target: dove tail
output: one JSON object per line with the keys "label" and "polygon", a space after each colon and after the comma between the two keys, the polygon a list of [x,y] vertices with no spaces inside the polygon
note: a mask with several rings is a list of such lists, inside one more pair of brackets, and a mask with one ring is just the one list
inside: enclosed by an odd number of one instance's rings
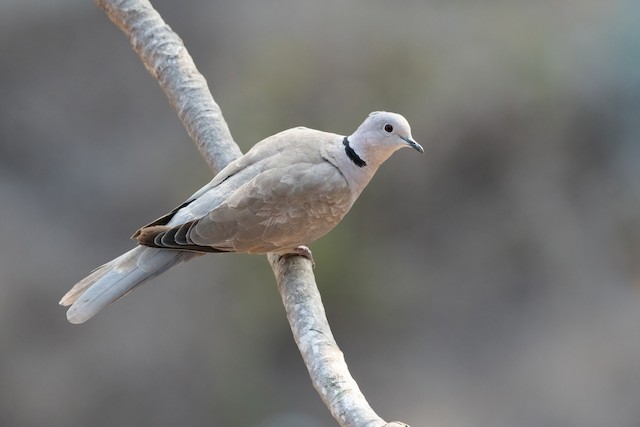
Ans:
{"label": "dove tail", "polygon": [[72,323],[82,323],[91,318],[107,305],[123,296],[145,281],[161,274],[176,265],[198,255],[197,253],[172,250],[167,250],[138,246],[93,271],[90,275],[80,281],[67,292],[59,303],[64,306],[72,305],[67,312],[67,318]]}

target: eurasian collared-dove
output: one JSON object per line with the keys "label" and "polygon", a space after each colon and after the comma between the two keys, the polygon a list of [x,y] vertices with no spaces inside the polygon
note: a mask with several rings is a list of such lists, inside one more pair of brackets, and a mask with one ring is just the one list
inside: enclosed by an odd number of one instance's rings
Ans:
{"label": "eurasian collared-dove", "polygon": [[65,306],[72,305],[66,315],[71,323],[85,322],[108,304],[123,296],[138,285],[180,263],[207,252],[274,253],[283,255],[293,253],[311,256],[306,246],[327,233],[341,221],[381,164],[395,151],[403,147],[411,147],[422,153],[424,149],[412,139],[410,127],[403,115],[387,112],[373,112],[352,135],[347,137],[302,127],[293,128],[264,139],[222,170],[206,185],[173,211],[138,230],[132,237],[140,242],[138,246],[98,268],[68,291],[59,303]]}

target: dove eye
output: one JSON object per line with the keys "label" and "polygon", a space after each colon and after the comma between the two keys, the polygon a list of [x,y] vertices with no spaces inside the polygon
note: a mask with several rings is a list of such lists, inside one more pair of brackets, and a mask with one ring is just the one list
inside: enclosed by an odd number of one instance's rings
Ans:
{"label": "dove eye", "polygon": [[391,133],[393,130],[393,126],[390,124],[385,124],[384,129],[387,133]]}

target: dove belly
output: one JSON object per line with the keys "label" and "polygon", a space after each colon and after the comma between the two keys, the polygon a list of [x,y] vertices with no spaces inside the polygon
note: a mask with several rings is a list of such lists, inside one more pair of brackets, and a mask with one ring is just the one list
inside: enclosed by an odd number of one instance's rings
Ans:
{"label": "dove belly", "polygon": [[[268,252],[285,253],[301,245],[309,245],[329,232],[340,222],[351,206],[345,199],[345,204],[336,204],[333,199],[331,202],[323,201],[317,201],[289,208],[286,212],[279,211],[263,219],[261,238],[250,243],[250,239],[247,239],[248,246],[240,247],[243,233],[239,233],[236,245],[238,250],[250,253],[264,253]],[[248,238],[254,233],[247,233]]]}

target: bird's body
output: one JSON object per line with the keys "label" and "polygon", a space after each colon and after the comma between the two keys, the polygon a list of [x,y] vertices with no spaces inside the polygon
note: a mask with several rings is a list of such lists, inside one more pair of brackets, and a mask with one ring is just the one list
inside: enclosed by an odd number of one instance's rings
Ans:
{"label": "bird's body", "polygon": [[287,253],[304,242],[312,242],[333,228],[349,210],[357,196],[332,161],[343,137],[305,128],[294,128],[277,134],[260,142],[245,155],[222,170],[205,188],[200,196],[180,209],[180,222],[174,225],[173,217],[165,217],[139,230],[134,237],[145,245],[209,252],[267,253]]}
{"label": "bird's body", "polygon": [[340,222],[382,163],[395,151],[403,146],[411,146],[422,153],[422,148],[412,140],[409,125],[403,117],[394,113],[378,112],[370,115],[354,134],[348,137],[301,127],[286,130],[261,141],[245,154],[219,172],[212,180],[184,203],[166,215],[138,230],[133,236],[141,245],[97,269],[73,287],[61,300],[62,305],[72,305],[67,314],[68,319],[75,324],[84,322],[109,303],[129,292],[132,288],[178,264],[206,252],[271,253],[296,253],[299,246],[309,244],[326,234]]}

